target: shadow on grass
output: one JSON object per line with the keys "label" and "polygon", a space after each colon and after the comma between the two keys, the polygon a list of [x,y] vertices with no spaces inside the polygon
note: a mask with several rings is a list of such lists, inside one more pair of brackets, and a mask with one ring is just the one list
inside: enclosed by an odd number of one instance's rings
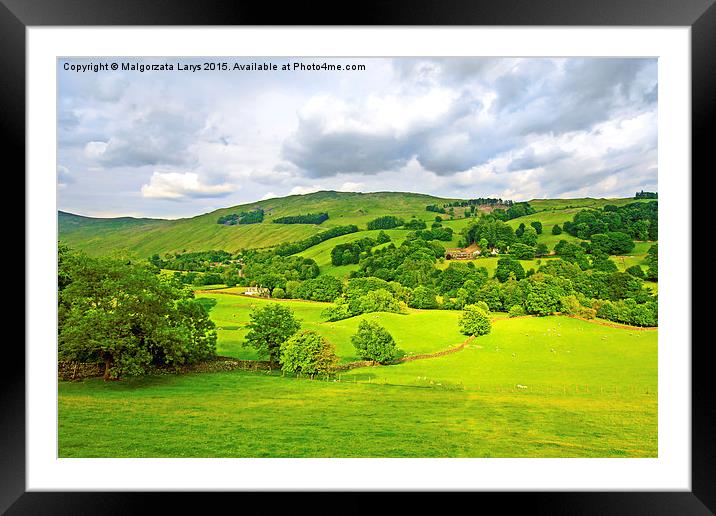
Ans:
{"label": "shadow on grass", "polygon": [[74,386],[92,386],[96,388],[114,391],[126,391],[167,385],[176,379],[184,375],[167,374],[165,375],[154,375],[130,377],[125,377],[119,380],[113,380],[105,381],[102,377],[89,378],[79,381],[72,381],[62,382],[66,387],[71,389]]}
{"label": "shadow on grass", "polygon": [[195,301],[203,307],[208,314],[216,305],[218,301],[216,299],[212,298],[208,298],[201,297],[203,298],[196,298]]}

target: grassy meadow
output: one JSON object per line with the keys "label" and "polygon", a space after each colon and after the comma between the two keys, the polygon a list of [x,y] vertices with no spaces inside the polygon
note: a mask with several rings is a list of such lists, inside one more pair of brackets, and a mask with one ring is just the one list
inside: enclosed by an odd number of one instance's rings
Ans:
{"label": "grassy meadow", "polygon": [[[598,323],[554,316],[510,319],[499,313],[493,321],[492,334],[474,339],[465,348],[452,354],[393,365],[352,369],[329,381],[285,377],[279,372],[232,372],[158,376],[114,382],[97,379],[59,383],[59,457],[656,457],[657,449],[657,331],[604,326]],[[334,343],[342,361],[356,360],[349,340],[361,317],[374,317],[389,330],[407,355],[448,349],[466,340],[457,330],[458,312],[411,310],[409,314],[370,314],[329,324],[319,317],[325,303],[298,301],[281,301],[293,309],[305,328],[315,329]],[[250,350],[241,346],[251,305],[269,302],[219,291],[198,294],[211,308],[210,315],[219,328],[218,354],[255,359]]]}

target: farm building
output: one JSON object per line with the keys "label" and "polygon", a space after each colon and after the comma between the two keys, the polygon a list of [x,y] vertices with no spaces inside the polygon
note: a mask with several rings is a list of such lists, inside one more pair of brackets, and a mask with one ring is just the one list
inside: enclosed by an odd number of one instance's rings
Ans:
{"label": "farm building", "polygon": [[466,248],[450,248],[446,250],[445,255],[445,260],[466,260],[473,259],[479,257],[481,253],[476,244],[474,244]]}
{"label": "farm building", "polygon": [[269,297],[269,289],[262,287],[250,286],[246,288],[244,293],[245,295],[265,297]]}

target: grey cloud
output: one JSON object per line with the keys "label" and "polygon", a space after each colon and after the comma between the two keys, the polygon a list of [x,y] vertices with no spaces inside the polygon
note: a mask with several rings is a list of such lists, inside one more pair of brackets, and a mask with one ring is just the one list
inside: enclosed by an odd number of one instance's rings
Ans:
{"label": "grey cloud", "polygon": [[508,171],[528,170],[549,165],[569,157],[569,153],[559,150],[554,150],[538,155],[534,151],[531,147],[524,151],[517,157],[511,160],[510,164],[506,167]]}
{"label": "grey cloud", "polygon": [[113,132],[108,139],[104,151],[94,156],[97,163],[106,167],[160,165],[194,165],[187,148],[195,141],[203,121],[188,114],[181,114],[159,110],[153,110],[144,115],[139,117],[127,125]]}
{"label": "grey cloud", "polygon": [[[537,59],[500,61],[496,59],[446,59],[418,60],[395,60],[396,73],[409,89],[411,74],[419,82],[428,77],[439,85],[457,88],[460,94],[447,113],[429,127],[410,127],[399,135],[389,133],[367,135],[357,130],[327,131],[319,121],[300,119],[297,131],[284,141],[282,156],[314,177],[326,177],[347,172],[375,173],[400,168],[414,156],[425,169],[440,175],[447,175],[481,165],[503,152],[523,145],[526,137],[534,135],[552,136],[575,131],[589,131],[601,122],[654,109],[656,70],[655,59],[573,59],[567,60]],[[478,120],[485,107],[473,89],[477,86],[494,94],[496,98],[490,107],[492,121],[486,124]],[[522,163],[515,161],[512,170],[526,168],[538,158],[525,156]],[[450,134],[461,135],[454,146],[449,144]],[[565,156],[545,156],[543,164]]]}

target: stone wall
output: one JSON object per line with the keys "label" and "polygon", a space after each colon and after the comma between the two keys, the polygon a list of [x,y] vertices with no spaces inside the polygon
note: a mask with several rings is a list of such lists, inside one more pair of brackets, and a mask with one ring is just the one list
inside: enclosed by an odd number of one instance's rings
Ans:
{"label": "stone wall", "polygon": [[[146,373],[150,375],[179,374],[197,372],[223,372],[236,370],[265,371],[279,368],[278,364],[273,364],[267,361],[241,360],[228,357],[219,356],[214,359],[196,364],[177,366],[151,366]],[[104,373],[104,363],[59,362],[58,367],[58,378],[65,381],[80,380],[93,377],[102,377]]]}

